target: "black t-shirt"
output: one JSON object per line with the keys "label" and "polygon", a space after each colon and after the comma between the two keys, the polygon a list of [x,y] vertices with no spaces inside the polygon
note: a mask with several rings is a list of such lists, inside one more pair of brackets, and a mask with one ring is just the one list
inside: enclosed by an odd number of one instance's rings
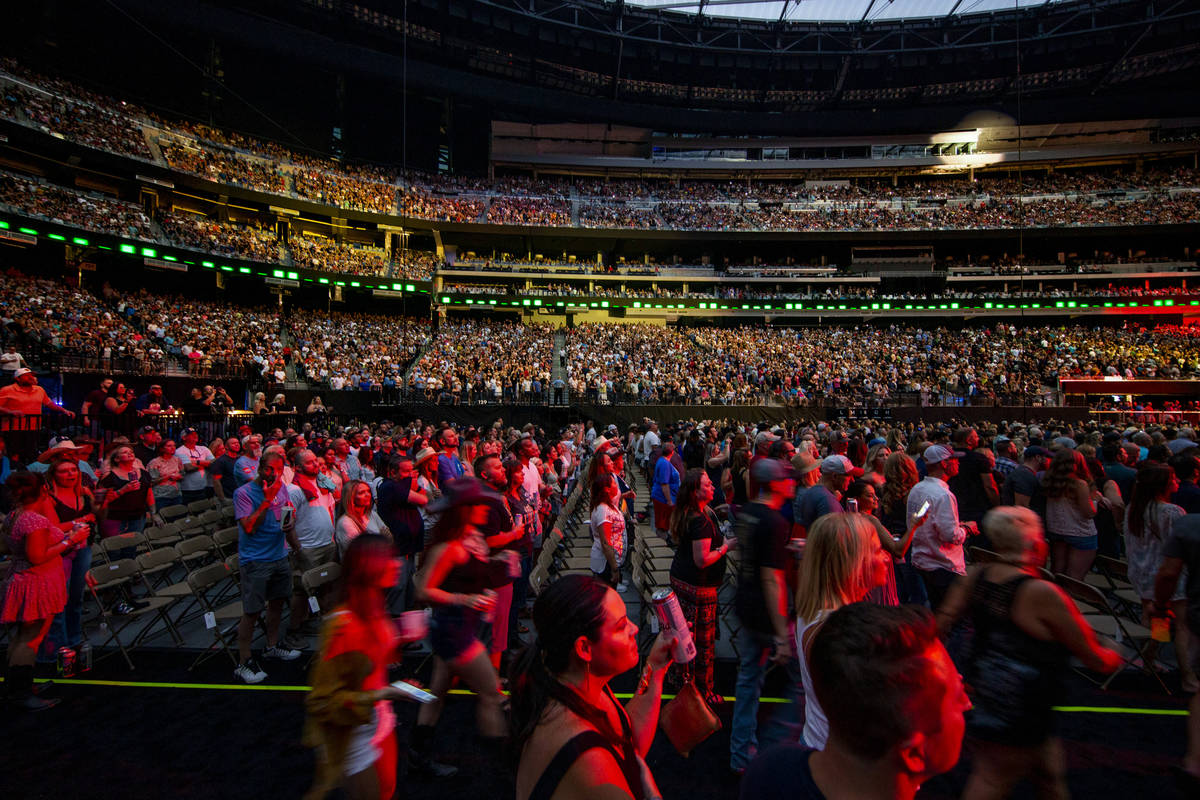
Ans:
{"label": "black t-shirt", "polygon": [[135,456],[145,465],[149,464],[151,460],[157,457],[157,448],[150,448],[140,442],[132,446]]}
{"label": "black t-shirt", "polygon": [[787,570],[790,557],[787,548],[791,530],[779,512],[759,502],[752,502],[743,507],[738,517],[736,529],[741,551],[735,609],[743,625],[752,631],[772,635],[774,631],[763,593],[760,571],[762,567],[781,570]]}
{"label": "black t-shirt", "polygon": [[689,441],[683,446],[682,456],[686,469],[699,468],[704,466],[705,458],[705,446],[703,442],[693,442]]}
{"label": "black t-shirt", "polygon": [[697,568],[693,553],[693,545],[695,541],[710,540],[710,550],[716,550],[723,545],[723,537],[712,512],[708,511],[705,515],[693,515],[687,522],[686,529],[673,558],[670,570],[671,576],[691,585],[699,587],[717,587],[722,583],[725,572],[725,558],[704,569]]}
{"label": "black t-shirt", "polygon": [[[140,484],[138,491],[127,492],[120,497],[108,502],[107,509],[107,517],[114,520],[129,521],[138,519],[147,513],[147,498],[151,484],[150,474],[145,470],[137,470],[136,477]],[[115,472],[108,472],[101,481],[99,485],[111,493],[123,488],[133,481],[118,476]]]}
{"label": "black t-shirt", "polygon": [[788,743],[773,747],[753,760],[742,779],[739,796],[740,800],[825,800],[825,796],[816,784],[812,776],[809,760],[814,751],[797,744]]}
{"label": "black t-shirt", "polygon": [[1046,503],[1038,475],[1024,465],[1020,465],[1009,474],[1004,483],[1001,492],[1001,503],[1007,505],[1015,505],[1015,495],[1020,494],[1030,497],[1030,507],[1044,519],[1046,507]]}
{"label": "black t-shirt", "polygon": [[215,459],[209,468],[209,474],[219,479],[225,497],[231,499],[239,484],[236,476],[237,472],[235,465],[236,458],[231,458],[226,452],[219,457]]}
{"label": "black t-shirt", "polygon": [[414,478],[405,478],[397,480],[388,479],[381,482],[378,491],[378,513],[393,535],[397,548],[405,554],[412,554],[419,550],[423,541],[423,526],[418,507],[409,502],[409,495],[413,488]]}
{"label": "black t-shirt", "polygon": [[89,415],[97,415],[105,411],[104,404],[108,394],[103,390],[97,388],[88,393],[85,398],[85,402],[89,405]]}
{"label": "black t-shirt", "polygon": [[991,506],[983,487],[982,477],[992,471],[989,459],[977,451],[968,451],[960,461],[960,472],[947,483],[958,501],[960,520],[979,521]]}
{"label": "black t-shirt", "polygon": [[1200,515],[1190,514],[1175,519],[1171,535],[1163,546],[1162,554],[1164,558],[1177,558],[1182,560],[1187,573],[1186,589],[1187,607],[1187,623],[1193,635],[1200,635]]}

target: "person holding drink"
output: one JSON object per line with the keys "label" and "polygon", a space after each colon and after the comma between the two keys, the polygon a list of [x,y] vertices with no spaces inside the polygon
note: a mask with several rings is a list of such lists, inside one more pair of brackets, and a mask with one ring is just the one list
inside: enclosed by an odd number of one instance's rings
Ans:
{"label": "person holding drink", "polygon": [[8,644],[8,669],[5,686],[10,699],[16,706],[28,711],[41,711],[52,707],[60,701],[38,698],[33,691],[33,674],[37,652],[54,618],[66,605],[67,596],[62,557],[85,545],[91,529],[85,522],[74,524],[66,534],[38,510],[44,499],[45,486],[40,477],[27,471],[11,475],[6,483],[16,508],[6,519],[7,542],[13,565],[12,571],[1,587],[0,623],[10,626]]}

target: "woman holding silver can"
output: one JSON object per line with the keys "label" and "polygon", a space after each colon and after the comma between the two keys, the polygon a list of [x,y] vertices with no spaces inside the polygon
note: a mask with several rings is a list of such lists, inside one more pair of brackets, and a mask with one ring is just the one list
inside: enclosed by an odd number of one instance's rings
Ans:
{"label": "woman holding silver can", "polygon": [[697,654],[693,665],[681,666],[685,679],[693,678],[697,689],[710,706],[722,703],[724,699],[713,690],[713,672],[717,618],[717,595],[725,575],[725,556],[735,541],[724,539],[715,513],[709,507],[714,495],[714,486],[704,469],[696,468],[687,471],[681,482],[670,527],[671,538],[677,548],[670,569],[670,581],[687,624],[691,627]]}
{"label": "woman holding silver can", "polygon": [[513,746],[519,756],[516,780],[517,800],[571,800],[597,797],[660,800],[661,794],[644,759],[657,731],[663,680],[675,637],[662,633],[652,646],[635,695],[622,707],[608,686],[611,679],[638,666],[637,627],[629,618],[621,597],[605,583],[588,575],[567,575],[552,583],[536,600],[532,615],[538,637],[520,653],[512,671]]}

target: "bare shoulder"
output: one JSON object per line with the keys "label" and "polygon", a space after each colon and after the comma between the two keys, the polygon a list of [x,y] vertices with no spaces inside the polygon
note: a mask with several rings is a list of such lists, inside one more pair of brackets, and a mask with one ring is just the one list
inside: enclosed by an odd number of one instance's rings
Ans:
{"label": "bare shoulder", "polygon": [[[608,749],[596,747],[585,751],[573,762],[552,794],[552,800],[626,800],[631,797],[624,776],[616,759]],[[517,777],[517,796],[519,800],[527,798],[550,763],[562,747],[575,736],[594,729],[572,714],[562,713],[560,709],[546,718],[526,745],[521,755]]]}

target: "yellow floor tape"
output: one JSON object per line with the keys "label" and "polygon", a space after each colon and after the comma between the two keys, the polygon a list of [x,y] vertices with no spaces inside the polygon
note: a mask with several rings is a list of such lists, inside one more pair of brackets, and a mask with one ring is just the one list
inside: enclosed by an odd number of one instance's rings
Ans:
{"label": "yellow floor tape", "polygon": [[[54,678],[53,683],[66,685],[101,686],[137,688],[152,688],[210,690],[297,692],[308,692],[309,686],[259,684],[255,685],[126,681],[62,678]],[[1053,709],[1065,713],[1082,713],[1160,716],[1188,716],[1188,709],[1168,709],[1078,706],[1060,706]],[[762,697],[760,703],[785,703],[790,701],[783,698]],[[471,690],[453,689],[449,693],[453,695],[472,695]],[[627,699],[633,696],[628,693],[616,693],[616,698]],[[671,699],[675,695],[663,694],[663,699]],[[726,702],[733,703],[735,698],[726,696]],[[49,682],[49,679],[40,679],[39,683]]]}

